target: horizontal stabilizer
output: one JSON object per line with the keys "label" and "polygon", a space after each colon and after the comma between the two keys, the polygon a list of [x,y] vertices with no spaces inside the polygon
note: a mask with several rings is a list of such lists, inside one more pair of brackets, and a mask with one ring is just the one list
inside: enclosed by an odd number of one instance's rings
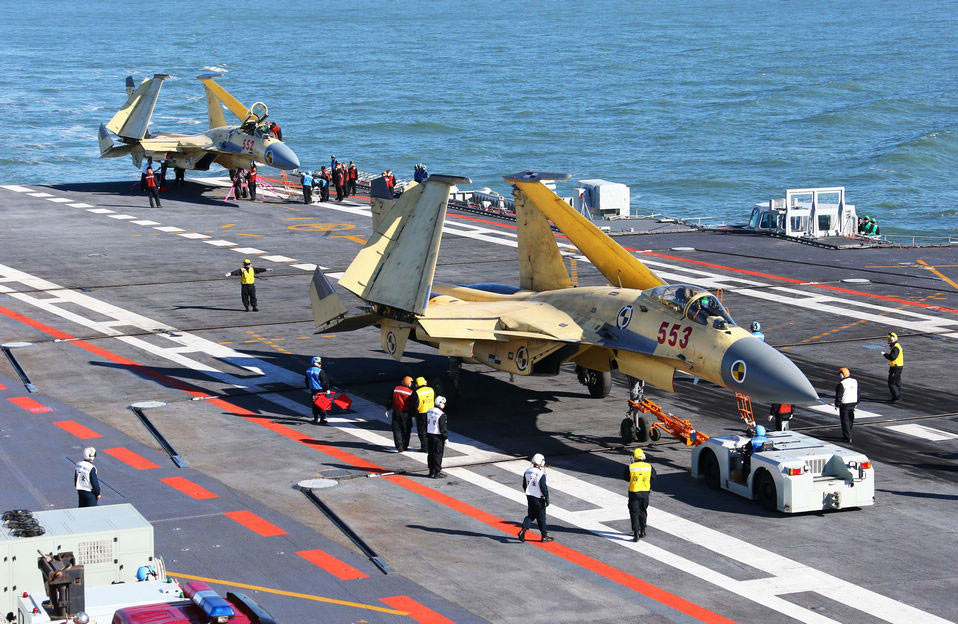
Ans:
{"label": "horizontal stabilizer", "polygon": [[321,269],[317,267],[314,271],[310,287],[310,298],[315,326],[321,330],[333,322],[341,320],[346,314],[346,310],[341,301]]}
{"label": "horizontal stabilizer", "polygon": [[163,81],[170,76],[163,74],[155,74],[152,78],[146,79],[134,90],[129,95],[125,104],[111,119],[106,125],[106,129],[123,138],[141,140],[147,135],[148,127]]}
{"label": "horizontal stabilizer", "polygon": [[98,136],[100,152],[100,158],[113,158],[123,156],[129,154],[133,148],[132,144],[115,145],[109,133],[104,125],[100,124],[98,132]]}
{"label": "horizontal stabilizer", "polygon": [[634,256],[623,248],[539,181],[546,175],[532,172],[525,172],[504,178],[514,184],[545,214],[596,267],[613,286],[642,290],[666,284]]}
{"label": "horizontal stabilizer", "polygon": [[433,174],[423,183],[408,190],[390,207],[386,208],[368,241],[339,280],[339,284],[366,301],[417,314],[424,312],[435,271],[450,186],[471,182],[466,178]]}

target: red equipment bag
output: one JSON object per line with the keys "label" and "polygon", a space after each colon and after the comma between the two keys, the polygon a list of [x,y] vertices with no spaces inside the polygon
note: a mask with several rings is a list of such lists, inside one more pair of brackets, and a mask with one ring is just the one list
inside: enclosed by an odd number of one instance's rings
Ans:
{"label": "red equipment bag", "polygon": [[352,403],[352,399],[343,393],[341,393],[333,400],[333,404],[334,404],[341,409],[344,410],[348,409]]}
{"label": "red equipment bag", "polygon": [[322,410],[329,410],[334,402],[330,397],[330,393],[317,393],[313,399],[314,404]]}

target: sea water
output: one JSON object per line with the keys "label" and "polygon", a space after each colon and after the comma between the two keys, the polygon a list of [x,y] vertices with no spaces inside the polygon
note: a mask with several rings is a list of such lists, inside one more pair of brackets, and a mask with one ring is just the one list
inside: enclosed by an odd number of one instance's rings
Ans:
{"label": "sea water", "polygon": [[[97,129],[125,102],[124,79],[168,72],[150,127],[155,131],[195,133],[208,127],[200,73],[223,73],[220,83],[246,105],[264,100],[305,167],[317,169],[334,154],[368,172],[389,168],[410,179],[414,163],[424,162],[431,172],[469,176],[475,184],[509,194],[502,176],[527,169],[567,172],[575,179],[602,178],[630,185],[633,213],[712,218],[712,222],[743,222],[755,202],[783,196],[786,188],[843,185],[860,214],[876,215],[885,233],[958,235],[958,3],[917,1],[723,2],[300,2],[256,3],[216,0],[162,3],[0,1],[0,183],[36,184],[137,178],[129,159],[98,160]],[[571,195],[571,183],[558,190]]]}

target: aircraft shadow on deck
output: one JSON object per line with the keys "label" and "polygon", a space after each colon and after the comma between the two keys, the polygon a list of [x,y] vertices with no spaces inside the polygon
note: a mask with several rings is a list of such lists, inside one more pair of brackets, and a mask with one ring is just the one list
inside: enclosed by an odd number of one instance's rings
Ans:
{"label": "aircraft shadow on deck", "polygon": [[[148,195],[139,188],[139,179],[133,179],[129,181],[113,182],[97,182],[45,185],[51,188],[64,192],[93,193],[103,195],[118,196],[142,199],[144,206],[148,206]],[[226,205],[223,199],[212,196],[208,192],[212,189],[209,185],[188,181],[179,186],[172,186],[171,178],[167,177],[167,184],[168,191],[160,194],[161,202],[166,200],[187,202],[191,204],[205,205],[222,207]],[[130,204],[121,204],[122,207],[137,207]],[[97,206],[105,206],[109,204],[98,203]]]}

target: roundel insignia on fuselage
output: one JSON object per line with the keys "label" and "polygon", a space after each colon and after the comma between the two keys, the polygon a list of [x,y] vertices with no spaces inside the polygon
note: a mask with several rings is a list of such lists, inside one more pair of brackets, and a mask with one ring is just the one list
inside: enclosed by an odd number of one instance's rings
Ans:
{"label": "roundel insignia on fuselage", "polygon": [[267,149],[265,156],[266,163],[271,165],[273,160],[273,158],[272,151],[268,150]]}
{"label": "roundel insignia on fuselage", "polygon": [[391,331],[388,331],[386,337],[386,346],[388,351],[391,355],[395,354],[397,346],[397,342],[395,334]]}
{"label": "roundel insignia on fuselage", "polygon": [[520,371],[525,371],[528,366],[529,362],[528,352],[526,346],[522,346],[517,350],[514,361],[516,368]]}
{"label": "roundel insignia on fuselage", "polygon": [[630,304],[622,308],[619,312],[617,318],[617,327],[621,329],[627,328],[631,320],[633,312],[633,308]]}
{"label": "roundel insignia on fuselage", "polygon": [[747,366],[743,360],[736,360],[731,367],[731,376],[736,382],[741,383],[745,380],[747,372]]}

